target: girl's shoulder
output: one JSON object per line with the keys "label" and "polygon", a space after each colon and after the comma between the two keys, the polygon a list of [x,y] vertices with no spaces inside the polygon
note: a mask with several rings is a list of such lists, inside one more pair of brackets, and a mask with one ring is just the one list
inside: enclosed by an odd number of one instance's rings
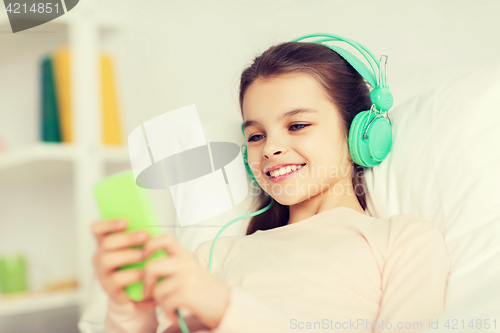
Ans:
{"label": "girl's shoulder", "polygon": [[425,219],[413,215],[407,214],[402,214],[398,215],[393,215],[389,217],[388,221],[389,230],[389,234],[393,240],[400,238],[411,238],[428,237],[432,238],[443,239],[443,235],[439,228],[429,221]]}
{"label": "girl's shoulder", "polygon": [[427,253],[441,253],[446,257],[448,253],[448,248],[442,232],[438,227],[428,220],[413,215],[405,214],[390,216],[388,220],[388,235],[387,248],[389,253],[400,252],[408,253],[417,251],[423,255]]}
{"label": "girl's shoulder", "polygon": [[421,256],[428,256],[432,253],[441,253],[445,257],[447,254],[447,246],[442,233],[432,222],[416,216],[408,214],[393,215],[386,219],[381,219],[367,215],[358,214],[358,218],[353,219],[345,224],[347,225],[352,223],[351,228],[353,228],[370,244],[374,251],[378,253],[381,259],[385,261],[391,256],[406,255],[414,255],[416,251]]}

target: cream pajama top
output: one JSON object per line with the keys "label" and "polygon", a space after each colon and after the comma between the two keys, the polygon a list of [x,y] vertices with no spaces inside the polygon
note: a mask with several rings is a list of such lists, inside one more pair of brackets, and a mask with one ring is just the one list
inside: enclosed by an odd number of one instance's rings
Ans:
{"label": "cream pajama top", "polygon": [[[217,329],[199,328],[190,332],[233,333],[325,332],[418,332],[424,330],[444,312],[447,281],[451,264],[446,244],[440,231],[427,221],[410,215],[394,215],[386,221],[365,215],[346,207],[335,207],[298,222],[268,230],[260,230],[251,235],[220,237],[216,243],[212,265],[212,272],[227,282],[231,289],[228,306]],[[146,332],[159,333],[183,332],[160,311],[136,312],[131,302],[120,306],[109,299],[104,332]],[[193,253],[207,269],[212,240],[200,244]]]}

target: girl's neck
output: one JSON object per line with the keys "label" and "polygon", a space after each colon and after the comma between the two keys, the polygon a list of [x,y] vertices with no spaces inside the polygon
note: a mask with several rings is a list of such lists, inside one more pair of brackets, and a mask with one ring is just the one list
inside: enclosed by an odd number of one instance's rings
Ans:
{"label": "girl's neck", "polygon": [[[353,188],[352,183],[345,180],[342,180],[343,190],[341,195],[336,195],[333,190],[325,191],[298,204],[289,206],[289,219],[288,224],[290,224],[301,221],[312,216],[332,208],[341,207],[348,207],[362,214],[367,215],[358,200]],[[350,180],[350,177],[345,178]]]}

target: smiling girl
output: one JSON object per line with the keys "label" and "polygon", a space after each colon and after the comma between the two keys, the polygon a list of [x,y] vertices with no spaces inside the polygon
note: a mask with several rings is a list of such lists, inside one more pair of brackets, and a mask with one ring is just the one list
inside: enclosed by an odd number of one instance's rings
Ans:
{"label": "smiling girl", "polygon": [[[439,230],[428,222],[409,215],[393,216],[384,222],[365,213],[366,201],[362,167],[354,163],[350,156],[347,137],[351,123],[356,114],[371,107],[368,87],[362,76],[344,59],[324,44],[286,42],[272,47],[256,58],[242,74],[240,88],[240,104],[247,143],[248,162],[262,191],[256,197],[256,208],[261,209],[274,200],[271,209],[251,219],[245,236],[221,237],[217,243],[211,273],[207,271],[211,241],[203,242],[191,255],[169,234],[153,239],[131,240],[134,235],[122,233],[125,227],[111,227],[112,223],[101,221],[94,224],[94,233],[99,244],[94,262],[102,285],[110,297],[105,332],[180,332],[174,310],[181,307],[191,314],[185,318],[191,332],[237,333],[314,331],[391,332],[417,332],[424,329],[443,312],[450,261],[445,243]],[[148,263],[144,272],[117,271],[118,267],[149,255],[159,249],[165,249],[171,256]],[[147,301],[133,304],[126,299],[123,286],[144,279]],[[130,253],[130,245],[145,244],[143,253]],[[161,310],[158,316],[154,309],[157,304]],[[167,279],[154,284],[160,276]]]}

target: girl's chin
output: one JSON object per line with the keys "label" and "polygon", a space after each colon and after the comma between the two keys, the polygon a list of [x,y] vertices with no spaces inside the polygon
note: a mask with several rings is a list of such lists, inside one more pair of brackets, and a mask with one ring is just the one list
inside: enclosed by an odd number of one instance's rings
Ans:
{"label": "girl's chin", "polygon": [[277,196],[271,195],[275,201],[277,201],[279,204],[287,206],[292,206],[301,202],[305,200],[299,197],[296,198],[294,197],[279,195]]}

